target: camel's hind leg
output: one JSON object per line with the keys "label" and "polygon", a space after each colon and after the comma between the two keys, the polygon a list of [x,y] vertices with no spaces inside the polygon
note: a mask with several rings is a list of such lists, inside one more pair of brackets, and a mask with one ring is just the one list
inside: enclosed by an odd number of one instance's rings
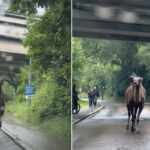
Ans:
{"label": "camel's hind leg", "polygon": [[137,120],[137,124],[139,124],[139,120],[141,119],[139,119],[142,111],[144,107],[144,103],[142,102],[140,102],[138,108]]}

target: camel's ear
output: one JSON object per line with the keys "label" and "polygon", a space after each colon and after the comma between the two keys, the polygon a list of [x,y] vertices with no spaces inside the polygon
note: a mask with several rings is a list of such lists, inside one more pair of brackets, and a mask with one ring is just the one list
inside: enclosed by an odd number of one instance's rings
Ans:
{"label": "camel's ear", "polygon": [[129,79],[131,81],[133,81],[133,76],[130,76]]}
{"label": "camel's ear", "polygon": [[133,76],[132,75],[128,78],[133,79]]}
{"label": "camel's ear", "polygon": [[141,83],[143,80],[143,78],[141,76],[140,79]]}

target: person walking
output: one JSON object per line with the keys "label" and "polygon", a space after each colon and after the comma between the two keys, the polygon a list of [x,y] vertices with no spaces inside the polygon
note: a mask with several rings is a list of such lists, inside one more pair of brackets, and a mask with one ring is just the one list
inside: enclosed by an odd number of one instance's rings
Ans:
{"label": "person walking", "polygon": [[93,109],[94,105],[94,94],[92,89],[91,88],[88,92],[89,106],[89,110],[92,112],[94,108]]}
{"label": "person walking", "polygon": [[100,94],[99,91],[97,87],[94,87],[93,93],[94,101],[94,107],[98,106],[97,105],[97,100],[99,96],[100,98]]}
{"label": "person walking", "polygon": [[73,106],[73,111],[76,111],[77,112],[78,103],[79,97],[78,96],[78,92],[76,90],[76,85],[74,83],[72,91],[72,101],[73,99],[72,104],[73,104],[72,108]]}
{"label": "person walking", "polygon": [[0,129],[2,126],[2,118],[4,114],[5,108],[5,99],[2,89],[2,83],[4,82],[0,82]]}

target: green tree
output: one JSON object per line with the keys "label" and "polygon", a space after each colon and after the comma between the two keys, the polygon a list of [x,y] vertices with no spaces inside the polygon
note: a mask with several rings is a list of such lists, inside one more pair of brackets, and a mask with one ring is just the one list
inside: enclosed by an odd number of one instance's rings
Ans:
{"label": "green tree", "polygon": [[129,83],[129,76],[134,72],[138,75],[143,77],[144,79],[144,85],[149,92],[150,74],[150,63],[149,58],[150,54],[149,45],[148,43],[137,42],[125,41],[90,39],[84,38],[85,39],[79,38],[76,39],[74,39],[73,50],[73,64],[78,64],[73,66],[74,73],[73,74],[73,78],[74,78],[80,82],[78,82],[79,86],[79,87],[84,88],[89,86],[93,87],[94,86],[98,86],[102,89],[103,82],[105,82],[105,89],[107,93],[107,94],[115,96],[124,96],[124,92],[127,87]]}

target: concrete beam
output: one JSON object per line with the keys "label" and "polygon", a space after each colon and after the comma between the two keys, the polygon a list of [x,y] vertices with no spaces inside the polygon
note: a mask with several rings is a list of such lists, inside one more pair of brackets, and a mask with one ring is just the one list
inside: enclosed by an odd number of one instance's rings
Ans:
{"label": "concrete beam", "polygon": [[[95,1],[87,0],[88,1],[82,0],[76,0],[78,1],[74,1],[73,16],[73,36],[78,37],[102,38],[113,39],[123,40],[144,41],[150,41],[150,10],[145,10],[141,7],[140,9],[136,7],[133,9],[126,8],[122,9],[122,2],[126,3],[125,2],[124,0],[119,2],[121,1],[114,0],[114,5],[110,5],[112,4],[110,0],[105,0],[107,1],[101,0]],[[104,6],[104,3],[107,3],[107,7]],[[150,3],[149,1],[149,5],[150,7]],[[120,5],[118,5],[119,3],[120,2]],[[133,2],[132,0],[130,1]]]}
{"label": "concrete beam", "polygon": [[[120,29],[116,28],[118,27],[117,24],[112,24],[110,24],[108,22],[106,26],[102,25],[104,22],[95,23],[94,21],[90,22],[86,20],[87,21],[82,21],[84,20],[80,21],[80,26],[75,26],[79,23],[74,22],[74,29],[73,36],[77,37],[81,37],[98,38],[114,39],[123,40],[141,41],[145,41],[150,42],[150,32],[146,32],[137,31],[133,30],[134,31],[129,30],[125,30],[125,28],[129,25],[123,25],[124,28]],[[112,25],[112,27],[109,28],[107,28],[107,27],[108,23],[110,26]],[[150,31],[150,27],[149,26],[149,31]],[[113,28],[112,28],[113,26],[115,27]]]}
{"label": "concrete beam", "polygon": [[132,8],[130,7],[135,8],[150,9],[150,1],[144,0],[74,0],[73,3],[74,4],[85,4],[83,5],[88,4],[94,4],[98,5],[113,6],[126,7],[130,8]]}

